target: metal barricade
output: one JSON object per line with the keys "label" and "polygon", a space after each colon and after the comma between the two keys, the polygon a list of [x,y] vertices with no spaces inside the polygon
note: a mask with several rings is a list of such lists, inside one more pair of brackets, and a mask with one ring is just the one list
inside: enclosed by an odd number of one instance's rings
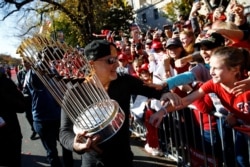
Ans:
{"label": "metal barricade", "polygon": [[[237,148],[235,148],[237,135],[244,135],[240,136],[247,140],[247,148],[240,148],[249,150],[249,137],[239,132],[237,132],[231,127],[226,124],[224,115],[219,117],[214,115],[214,113],[208,114],[199,112],[194,106],[189,106],[188,108],[168,114],[164,119],[162,124],[162,128],[164,131],[165,137],[160,139],[163,146],[162,150],[164,150],[165,156],[172,159],[177,162],[177,166],[204,167],[237,167],[236,152],[235,152]],[[207,122],[205,127],[203,121],[206,116]],[[249,162],[249,156],[248,159]]]}

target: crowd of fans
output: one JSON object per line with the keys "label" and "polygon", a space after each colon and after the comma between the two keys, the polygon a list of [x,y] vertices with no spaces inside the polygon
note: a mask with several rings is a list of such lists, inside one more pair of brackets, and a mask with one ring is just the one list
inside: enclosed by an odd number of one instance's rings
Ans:
{"label": "crowd of fans", "polygon": [[[245,56],[247,57],[250,47],[249,23],[247,17],[244,13],[244,6],[239,4],[235,1],[231,1],[226,9],[222,6],[218,6],[214,9],[213,13],[209,13],[206,17],[200,17],[199,11],[201,7],[201,2],[195,2],[191,10],[189,17],[185,21],[184,17],[179,17],[179,20],[172,25],[164,25],[161,30],[157,28],[149,30],[145,33],[141,33],[138,29],[131,32],[131,38],[121,36],[121,40],[117,41],[108,39],[105,39],[115,43],[120,52],[118,56],[119,65],[117,72],[130,74],[141,79],[146,83],[153,85],[159,90],[162,84],[167,84],[170,90],[183,97],[196,90],[205,82],[211,79],[209,68],[210,61],[210,57],[215,50],[221,47],[238,48],[242,49],[246,52]],[[229,122],[230,115],[230,111],[222,112],[217,102],[221,100],[215,94],[209,94],[193,103],[195,116],[194,123],[199,127],[199,113],[203,113],[203,118],[202,122],[205,134],[205,146],[207,154],[212,154],[211,145],[217,150],[221,149],[220,137],[227,138],[224,144],[228,145],[227,156],[227,162],[223,162],[230,166],[235,163],[240,166],[249,166],[249,159],[246,155],[247,150],[242,149],[247,147],[245,137],[238,137],[243,134],[237,131],[236,136],[236,143],[246,143],[240,146],[236,145],[243,150],[238,149],[234,150],[236,157],[231,157],[234,154],[231,139],[233,138],[232,135],[218,133],[218,129],[224,128],[237,129],[236,124],[233,124],[226,127],[221,127],[217,126],[217,115],[212,115],[212,111],[220,111],[224,114],[226,122]],[[158,129],[151,128],[148,122],[151,114],[158,111],[162,106],[156,102],[149,103],[152,99],[148,99],[145,103],[145,108],[142,112],[144,113],[143,119],[144,119],[148,134],[144,149],[152,155],[162,155],[161,149],[160,145],[156,144],[160,139],[151,140],[157,135],[152,135],[152,131],[158,131]],[[216,155],[221,161],[220,152],[216,151]],[[211,143],[211,137],[215,139]],[[243,78],[248,78],[246,74]],[[133,97],[134,102],[137,97]],[[245,71],[250,70],[247,67]]]}

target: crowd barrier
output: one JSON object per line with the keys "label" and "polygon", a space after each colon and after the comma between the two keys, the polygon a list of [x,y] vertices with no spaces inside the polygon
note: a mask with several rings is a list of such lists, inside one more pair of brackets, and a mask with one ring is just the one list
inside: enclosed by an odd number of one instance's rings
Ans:
{"label": "crowd barrier", "polygon": [[[170,113],[166,116],[165,116],[159,129],[160,136],[159,140],[161,147],[161,149],[164,153],[165,157],[169,158],[177,162],[177,166],[184,167],[239,167],[236,163],[236,151],[246,149],[249,153],[249,137],[242,134],[247,140],[247,147],[246,145],[241,148],[236,147],[236,138],[239,136],[237,132],[226,123],[223,114],[216,112],[208,114],[205,114],[198,111],[192,106],[190,106],[182,110]],[[146,130],[141,119],[137,117],[133,112],[133,120],[131,124],[131,131],[143,140],[145,140]],[[248,161],[249,161],[249,155],[245,155]]]}

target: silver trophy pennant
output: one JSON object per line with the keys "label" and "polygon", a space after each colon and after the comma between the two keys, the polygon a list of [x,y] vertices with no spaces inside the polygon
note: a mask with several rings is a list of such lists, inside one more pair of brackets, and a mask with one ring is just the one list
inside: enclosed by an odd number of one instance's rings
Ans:
{"label": "silver trophy pennant", "polygon": [[110,98],[95,73],[94,68],[93,70],[82,52],[63,43],[48,39],[39,34],[23,40],[17,51],[20,55],[22,57],[31,64],[33,70],[53,96],[58,103],[74,124],[74,132],[76,133],[83,130],[88,131],[89,135],[99,134],[101,137],[100,143],[110,139],[113,135],[117,133],[123,124],[125,117],[124,113],[117,102],[111,99]]}

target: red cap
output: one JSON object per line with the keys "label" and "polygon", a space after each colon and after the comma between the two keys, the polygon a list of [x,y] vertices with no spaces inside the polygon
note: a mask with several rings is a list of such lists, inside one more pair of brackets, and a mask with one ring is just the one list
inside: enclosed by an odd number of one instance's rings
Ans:
{"label": "red cap", "polygon": [[142,64],[138,72],[141,73],[143,71],[148,71],[149,73],[148,69],[149,71],[148,64],[149,63],[145,63],[143,64]]}
{"label": "red cap", "polygon": [[118,56],[118,60],[123,60],[121,59],[126,60],[128,59],[127,56],[128,55],[123,54],[121,54]]}
{"label": "red cap", "polygon": [[159,49],[163,48],[162,43],[160,42],[153,42],[153,43],[151,47],[153,49]]}

